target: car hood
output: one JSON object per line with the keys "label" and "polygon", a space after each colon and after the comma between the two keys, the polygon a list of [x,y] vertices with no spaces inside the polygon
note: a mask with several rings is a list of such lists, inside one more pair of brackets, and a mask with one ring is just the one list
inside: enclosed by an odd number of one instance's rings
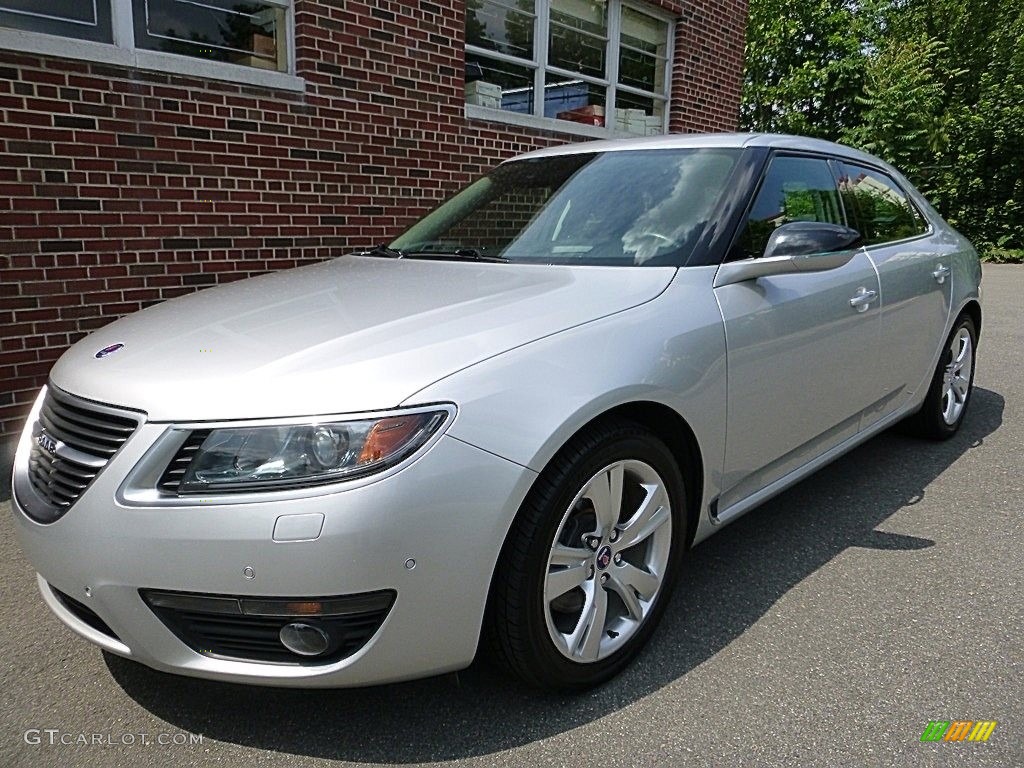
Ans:
{"label": "car hood", "polygon": [[[350,256],[224,285],[159,304],[109,324],[71,347],[54,366],[50,380],[58,387],[84,398],[146,411],[152,421],[260,418],[368,411],[394,407],[439,378],[530,341],[650,301],[668,286],[675,268],[579,267],[410,260]],[[124,346],[99,358],[97,352],[119,343]]]}

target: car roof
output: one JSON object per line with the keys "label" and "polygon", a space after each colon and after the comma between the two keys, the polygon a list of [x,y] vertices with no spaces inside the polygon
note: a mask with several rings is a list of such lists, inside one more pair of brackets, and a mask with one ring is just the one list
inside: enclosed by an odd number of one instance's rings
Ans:
{"label": "car roof", "polygon": [[847,146],[819,139],[792,135],[757,133],[707,133],[703,134],[674,134],[651,137],[592,141],[567,144],[534,151],[515,157],[510,160],[532,159],[595,152],[612,152],[636,150],[669,149],[766,147],[815,152],[843,157],[889,168],[887,164],[875,157]]}

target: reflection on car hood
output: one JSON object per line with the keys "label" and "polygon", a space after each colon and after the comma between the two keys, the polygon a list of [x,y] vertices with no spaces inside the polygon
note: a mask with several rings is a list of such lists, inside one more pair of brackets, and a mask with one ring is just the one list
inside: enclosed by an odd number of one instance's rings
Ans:
{"label": "reflection on car hood", "polygon": [[[145,410],[153,421],[251,418],[354,412],[394,407],[434,381],[494,355],[539,338],[647,302],[665,289],[676,271],[672,268],[577,267],[400,260],[351,256],[216,287],[160,304],[112,323],[74,345],[55,365],[50,380],[57,386],[84,398]],[[118,343],[124,346],[97,359],[96,353]]]}

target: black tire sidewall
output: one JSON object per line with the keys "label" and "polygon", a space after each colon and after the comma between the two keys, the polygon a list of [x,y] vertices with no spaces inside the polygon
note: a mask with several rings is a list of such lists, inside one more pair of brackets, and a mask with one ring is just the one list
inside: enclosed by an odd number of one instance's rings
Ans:
{"label": "black tire sidewall", "polygon": [[[923,431],[929,436],[938,439],[945,439],[953,436],[958,431],[966,416],[972,396],[977,363],[977,333],[973,319],[965,314],[957,322],[947,336],[921,413]],[[970,335],[972,360],[968,390],[964,405],[958,418],[953,424],[948,424],[943,417],[942,401],[944,393],[943,381],[945,370],[951,359],[952,355],[950,348],[953,339],[962,328],[967,328]]]}
{"label": "black tire sidewall", "polygon": [[[656,627],[670,598],[686,538],[686,496],[682,477],[672,454],[659,439],[634,429],[632,434],[621,434],[570,462],[556,482],[557,491],[547,502],[543,521],[527,550],[525,587],[527,595],[523,605],[532,674],[550,688],[579,689],[593,686],[614,676],[638,654]],[[665,483],[672,509],[672,545],[665,576],[651,612],[634,636],[621,648],[606,659],[587,664],[570,661],[561,654],[549,636],[545,618],[544,587],[549,553],[565,511],[583,486],[604,467],[625,459],[641,460],[653,467]]]}

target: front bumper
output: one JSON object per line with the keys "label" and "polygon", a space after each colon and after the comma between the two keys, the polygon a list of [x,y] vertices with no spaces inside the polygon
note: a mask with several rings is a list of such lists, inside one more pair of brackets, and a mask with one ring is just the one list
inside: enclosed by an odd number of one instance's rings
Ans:
{"label": "front bumper", "polygon": [[[214,500],[178,507],[128,507],[116,501],[119,485],[166,427],[144,423],[65,516],[46,526],[29,519],[13,497],[16,536],[39,575],[40,589],[52,612],[75,632],[111,652],[166,672],[252,684],[313,687],[340,687],[392,682],[466,667],[474,657],[492,572],[509,526],[536,473],[446,435],[402,469],[378,481],[311,498],[219,505]],[[142,589],[239,596],[302,598],[393,590],[397,596],[380,629],[355,653],[334,663],[302,665],[231,660],[194,651],[169,629],[139,595]],[[279,516],[323,514],[323,529],[314,540],[279,542],[272,537]],[[54,593],[54,588],[79,602],[101,619],[115,638],[91,626]]]}

